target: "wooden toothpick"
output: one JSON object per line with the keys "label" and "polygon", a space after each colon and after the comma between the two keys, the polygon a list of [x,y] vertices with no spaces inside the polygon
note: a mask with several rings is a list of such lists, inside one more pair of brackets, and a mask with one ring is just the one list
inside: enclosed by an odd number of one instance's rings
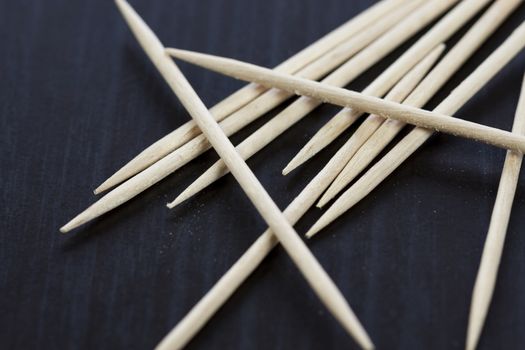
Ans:
{"label": "wooden toothpick", "polygon": [[[392,90],[385,98],[391,101],[402,101],[412,90],[425,75],[439,57],[445,48],[445,45],[440,45],[413,68]],[[224,163],[219,160],[196,180],[177,197],[169,206],[173,207],[184,201],[202,190],[221,177],[227,174],[228,170]],[[267,128],[265,125],[236,147],[240,155],[245,159],[249,158],[257,151],[263,147],[257,145],[258,140],[263,140],[267,143],[276,137],[274,132],[275,128]],[[362,114],[360,113],[355,113],[351,116],[355,121]],[[268,125],[274,121],[282,125],[284,124],[279,122],[279,116],[276,117],[266,125]]]}
{"label": "wooden toothpick", "polygon": [[325,102],[345,107],[350,107],[417,126],[483,142],[501,148],[520,151],[525,151],[525,137],[513,134],[503,130],[455,118],[437,111],[432,112],[409,106],[404,105],[379,98],[313,81],[275,72],[266,68],[230,59],[183,50],[172,49],[171,55],[183,60],[242,80],[259,82],[264,85],[271,86]]}
{"label": "wooden toothpick", "polygon": [[[508,150],[506,157],[489,228],[484,247],[480,265],[472,295],[467,336],[466,349],[472,350],[476,348],[491,301],[495,285],[507,230],[524,154]],[[525,74],[522,85],[521,95],[515,117],[513,128],[513,132],[519,134],[525,134]]]}
{"label": "wooden toothpick", "polygon": [[228,166],[241,187],[278,238],[289,255],[318,296],[335,317],[363,349],[370,349],[374,347],[366,332],[336,286],[297,234],[252,172],[236,151],[234,147],[173,61],[165,54],[165,50],[162,44],[151,30],[125,0],[116,0],[117,5],[130,28],[146,53],[217,152]]}
{"label": "wooden toothpick", "polygon": [[[62,232],[67,232],[119,206],[166,177],[211,147],[204,135],[200,135],[149,167],[118,186],[74,218],[61,229]],[[426,4],[382,36],[360,53],[329,75],[344,85],[393,50],[420,28],[425,26],[457,0],[435,0]],[[229,136],[238,131],[260,116],[261,116],[287,99],[292,93],[276,89],[270,89],[261,96],[225,119],[220,124],[224,133]],[[328,62],[333,62],[324,57],[303,69],[301,74],[312,79],[311,74],[319,74],[323,75],[328,66]],[[354,50],[353,46],[345,48],[351,44],[363,43],[361,35],[357,35],[355,40],[338,47],[336,58],[343,53],[338,50]],[[302,111],[311,106],[313,102],[293,104]],[[400,13],[396,11],[389,15],[397,17]],[[408,4],[409,9],[414,5]]]}
{"label": "wooden toothpick", "polygon": [[[444,42],[490,2],[486,0],[481,1],[477,0],[468,0],[462,2],[448,13],[445,17],[430,30],[414,45],[401,56],[398,60],[399,64],[405,61],[410,61],[419,52],[425,47],[428,51],[440,42]],[[343,111],[335,116],[319,130],[293,158],[283,170],[283,174],[286,175],[310,159],[322,150],[329,145],[351,126],[345,115],[347,111]],[[378,86],[384,81],[392,80],[391,73],[388,69],[376,81]],[[370,96],[367,90],[362,92]],[[362,127],[374,127],[368,124]],[[373,89],[374,85],[369,88]]]}
{"label": "wooden toothpick", "polygon": [[[503,0],[494,3],[439,63],[432,71],[410,95],[405,101],[404,104],[416,107],[423,107],[432,97],[479,47],[504,21],[517,7],[524,0]],[[317,207],[323,207],[359,175],[373,160],[394,138],[406,124],[398,121],[389,120],[381,125],[367,140],[346,166],[319,201]],[[385,121],[385,119],[374,115],[369,117],[376,124],[378,119]],[[361,126],[366,127],[367,119]]]}
{"label": "wooden toothpick", "polygon": [[[371,168],[364,175],[336,200],[333,204],[308,232],[306,236],[311,237],[329,224],[357,203],[375,188],[424,143],[433,134],[432,130],[421,128],[415,128],[405,137],[386,155]],[[525,47],[525,21],[514,31],[500,47],[496,50],[435,109],[439,113],[454,114],[515,56]],[[519,152],[524,153],[522,148]]]}
{"label": "wooden toothpick", "polygon": [[[383,0],[358,15],[277,66],[273,69],[285,73],[294,74],[309,64],[340,45],[371,25],[398,8],[407,4],[413,0]],[[154,143],[139,154],[95,189],[95,194],[101,193],[133,176],[188,142],[201,133],[194,121],[189,121]],[[249,84],[234,93],[210,109],[210,111],[217,121],[220,121],[249,103],[269,89],[257,84]]]}

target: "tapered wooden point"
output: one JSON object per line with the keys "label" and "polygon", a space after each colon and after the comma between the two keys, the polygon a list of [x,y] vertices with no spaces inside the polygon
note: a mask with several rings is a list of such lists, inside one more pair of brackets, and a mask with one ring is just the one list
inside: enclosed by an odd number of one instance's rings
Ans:
{"label": "tapered wooden point", "polygon": [[69,223],[65,225],[59,229],[61,233],[68,233],[72,228],[69,227]]}
{"label": "tapered wooden point", "polygon": [[195,52],[181,49],[175,48],[170,47],[165,49],[166,53],[175,58],[177,58],[186,62],[197,65],[204,62],[208,62],[208,64],[214,64],[210,57],[205,54]]}
{"label": "tapered wooden point", "polygon": [[60,232],[63,233],[67,233],[76,228],[82,225],[85,221],[83,213],[81,213],[73,219],[66,224],[60,228]]}
{"label": "tapered wooden point", "polygon": [[282,175],[286,176],[296,168],[293,164],[290,164],[291,162],[282,170]]}
{"label": "tapered wooden point", "polygon": [[125,180],[120,180],[116,179],[115,181],[109,181],[113,179],[111,178],[110,178],[104,182],[96,188],[93,192],[96,195],[98,195],[106,191]]}
{"label": "tapered wooden point", "polygon": [[307,232],[305,235],[306,238],[310,239],[318,233],[323,229],[330,224],[331,221],[330,221],[326,218],[323,215]]}
{"label": "tapered wooden point", "polygon": [[185,201],[193,195],[189,194],[186,194],[186,191],[184,191],[171,202],[167,205],[168,207],[168,208],[172,209],[178,205]]}
{"label": "tapered wooden point", "polygon": [[300,150],[297,154],[286,166],[282,171],[282,174],[286,176],[287,175],[304,163],[303,159],[310,158],[313,156],[313,152],[311,152],[311,149],[305,147]]}
{"label": "tapered wooden point", "polygon": [[[122,168],[101,184],[93,191],[95,195],[101,194],[123,182],[142,170],[137,168],[133,164],[130,166],[126,166]],[[119,1],[121,0],[116,0]]]}
{"label": "tapered wooden point", "polygon": [[331,194],[330,195],[322,196],[321,198],[316,205],[317,208],[321,209],[331,200],[336,196]]}
{"label": "tapered wooden point", "polygon": [[347,200],[348,193],[346,193],[347,196],[343,196],[338,199],[318,220],[305,234],[306,238],[311,238],[329,225],[334,221],[341,215],[355,205],[358,201],[355,200],[351,202]]}
{"label": "tapered wooden point", "polygon": [[172,209],[176,206],[181,203],[181,201],[177,201],[177,199],[171,202],[166,204],[166,206],[170,209]]}

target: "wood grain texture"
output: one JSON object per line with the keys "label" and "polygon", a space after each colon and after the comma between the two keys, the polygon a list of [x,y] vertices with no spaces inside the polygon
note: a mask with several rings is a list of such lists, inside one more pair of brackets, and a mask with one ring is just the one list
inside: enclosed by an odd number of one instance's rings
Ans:
{"label": "wood grain texture", "polygon": [[[111,1],[0,1],[0,31],[4,39],[0,65],[0,193],[3,205],[0,210],[0,341],[2,347],[20,349],[152,349],[266,228],[232,178],[222,180],[173,212],[163,206],[217,159],[214,154],[205,154],[195,162],[121,208],[72,236],[58,236],[56,229],[93,198],[91,192],[99,181],[148,145],[190,119],[138,47]],[[350,300],[380,349],[463,349],[471,294],[493,206],[505,151],[444,135],[437,135],[340,223],[332,225],[323,237],[310,242],[311,249]],[[370,0],[242,0],[156,1],[134,0],[133,4],[165,42],[198,51],[236,57],[265,66],[274,66],[371,4]],[[189,345],[187,349],[248,348],[354,349],[345,332],[333,321],[281,249],[277,249]],[[478,349],[521,348],[525,343],[525,314],[525,279],[525,266],[524,216],[512,215],[495,293]],[[280,176],[281,168],[337,109],[326,105],[248,162],[283,209],[346,140],[342,138],[288,178]],[[460,112],[479,122],[510,131],[525,65],[523,53]],[[183,71],[209,107],[244,84],[184,64]],[[501,43],[525,16],[523,5],[429,105],[435,105]],[[407,48],[406,44],[349,87],[360,91]],[[521,175],[513,211],[519,213],[525,210],[523,179]],[[296,227],[300,232],[308,228],[321,213],[312,210]],[[252,133],[260,124],[240,133],[235,142]]]}

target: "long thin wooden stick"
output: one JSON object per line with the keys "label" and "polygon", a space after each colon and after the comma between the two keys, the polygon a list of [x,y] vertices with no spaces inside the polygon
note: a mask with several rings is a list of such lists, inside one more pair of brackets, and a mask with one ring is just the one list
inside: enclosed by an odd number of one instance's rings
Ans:
{"label": "long thin wooden stick", "polygon": [[[368,95],[382,96],[409,70],[413,67],[417,60],[423,57],[437,45],[440,39],[446,39],[462,26],[479,8],[484,3],[477,1],[466,1],[449,13],[441,20],[425,35],[419,40],[401,57],[382,74],[368,87],[362,92]],[[266,146],[283,132],[306,116],[314,108],[321,104],[308,98],[303,98],[298,100],[274,118],[237,146],[238,152],[247,159]],[[169,206],[173,207],[178,205],[228,173],[227,167],[219,160],[175,199]],[[343,120],[347,127],[362,115],[361,111],[345,109],[335,119]],[[375,52],[373,46],[354,58],[358,63],[361,56],[368,61],[368,51]],[[332,75],[338,74],[337,71],[323,81],[323,83],[341,86],[332,79]],[[353,67],[355,62],[350,61]]]}
{"label": "long thin wooden stick", "polygon": [[[278,243],[271,230],[267,230],[232,267],[187,315],[166,337],[157,348],[165,350],[177,348],[187,343],[204,325],[225,302],[228,298],[256,268],[264,258]],[[347,158],[347,151],[343,146],[330,163],[322,170],[286,209],[284,213],[291,224],[297,222],[300,218],[314,203],[319,196],[327,187],[341,169]],[[432,64],[432,58],[436,59],[440,52],[439,47],[405,77],[397,86],[409,87],[407,80],[413,80],[416,75],[424,74],[423,70],[428,69]],[[176,344],[180,346],[167,346]]]}
{"label": "long thin wooden stick", "polygon": [[[290,74],[294,74],[306,66],[367,28],[398,8],[414,0],[383,0],[353,18],[274,68],[277,71]],[[194,121],[189,121],[157,141],[140,153],[93,191],[97,194],[117,185],[136,174],[188,142],[201,133]],[[223,100],[209,110],[218,122],[220,121],[249,103],[269,89],[257,84],[248,84]]]}
{"label": "long thin wooden stick", "polygon": [[[308,232],[306,236],[311,237],[329,224],[357,203],[375,188],[412,154],[432,136],[434,131],[418,127],[414,129],[405,137],[386,155],[379,161],[345,192],[341,195]],[[441,113],[454,114],[515,56],[525,47],[525,22],[518,27],[500,47],[496,50],[435,109],[435,111]],[[524,148],[520,146],[519,152],[523,153]]]}
{"label": "long thin wooden stick", "polygon": [[292,91],[298,94],[311,97],[324,102],[346,107],[351,107],[388,118],[397,120],[413,125],[483,142],[497,147],[525,152],[525,137],[506,131],[464,120],[455,118],[437,111],[432,112],[366,95],[353,91],[335,87],[325,84],[275,72],[265,68],[230,59],[182,50],[173,49],[170,54],[191,63],[243,80],[254,81],[269,86],[273,86],[286,91]]}
{"label": "long thin wooden stick", "polygon": [[[430,42],[438,38],[439,42],[444,42],[485,6],[490,1],[482,1],[473,0],[469,1],[464,1],[457,6],[437,25],[432,28],[420,41],[420,45],[415,45],[404,53],[399,60],[401,62],[404,60],[410,60],[413,55],[426,42]],[[283,170],[283,174],[286,175],[313,157],[330,144],[346,130],[351,126],[346,117],[347,111],[344,110],[335,116],[319,130],[293,158]],[[377,84],[381,84],[381,80],[388,80],[391,73],[387,70],[380,76]],[[362,128],[370,126],[365,124]]]}
{"label": "long thin wooden stick", "polygon": [[[480,46],[524,0],[500,0],[495,2],[475,24],[447,54],[433,70],[406,100],[404,104],[416,107],[423,107],[430,99]],[[405,125],[401,122],[391,120],[382,124],[368,139],[350,161],[322,197],[317,206],[322,207],[330,201],[362,172],[373,160],[394,138]],[[373,116],[369,116],[376,124],[378,116]],[[378,117],[384,121],[386,119]]]}
{"label": "long thin wooden stick", "polygon": [[291,226],[246,164],[236,152],[234,147],[219,126],[173,61],[165,54],[163,45],[151,30],[125,0],[116,0],[117,5],[130,28],[148,56],[185,107],[214,148],[228,166],[241,187],[278,238],[289,255],[317,294],[334,316],[364,349],[372,349],[373,345],[364,329],[333,282]]}
{"label": "long thin wooden stick", "polygon": [[[385,98],[391,101],[402,101],[414,88],[421,80],[443,52],[445,45],[440,45],[413,68],[390,92]],[[171,208],[188,199],[208,186],[221,177],[227,174],[228,170],[224,163],[219,160],[188,187],[168,206]],[[275,138],[275,127],[268,128],[273,121],[279,122],[278,116],[249,137],[236,147],[240,155],[245,159],[249,158],[258,150],[263,147],[256,147],[258,139],[268,141]],[[354,120],[357,120],[358,116],[356,113]]]}
{"label": "long thin wooden stick", "polygon": [[[488,232],[484,247],[480,265],[472,295],[466,345],[466,350],[475,350],[481,334],[493,294],[507,230],[524,154],[511,151],[508,151],[506,157]],[[515,117],[513,128],[513,132],[519,134],[525,134],[525,74],[522,85],[521,95]]]}
{"label": "long thin wooden stick", "polygon": [[[166,177],[211,147],[204,135],[200,135],[117,187],[70,221],[61,228],[61,232],[67,232],[119,206]],[[347,81],[358,75],[390,52],[416,32],[418,28],[422,28],[450,6],[458,0],[436,0],[427,3],[378,39],[359,54],[355,56],[333,73],[338,72],[336,77],[341,80]],[[275,88],[265,93],[259,98],[223,120],[220,124],[221,128],[228,137],[288,98],[292,94]],[[306,75],[320,72],[327,67],[323,58],[305,68],[301,73]],[[400,11],[396,11],[388,16],[398,16]],[[307,106],[303,105],[301,111],[312,103],[311,101]],[[405,6],[411,7],[411,3]]]}

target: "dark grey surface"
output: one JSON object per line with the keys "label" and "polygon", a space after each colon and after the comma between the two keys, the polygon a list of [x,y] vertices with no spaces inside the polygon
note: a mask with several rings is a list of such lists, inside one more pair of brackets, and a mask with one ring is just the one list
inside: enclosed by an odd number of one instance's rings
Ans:
{"label": "dark grey surface", "polygon": [[[217,158],[210,152],[121,208],[68,235],[58,234],[59,227],[94,201],[92,189],[143,148],[190,118],[140,50],[111,1],[5,0],[0,2],[0,110],[1,136],[0,175],[2,207],[0,211],[0,347],[6,349],[151,349],[226,271],[266,227],[230,175],[176,210],[169,211],[164,207]],[[314,253],[339,286],[380,349],[462,349],[464,344],[470,297],[495,196],[505,152],[492,147],[440,134],[430,141],[364,201],[309,243]],[[229,56],[272,67],[369,5],[374,1],[308,0],[138,1],[131,2],[167,45]],[[357,348],[329,314],[279,247],[189,345],[194,349],[284,349]],[[492,306],[479,349],[516,349],[525,347],[525,283],[524,188],[520,183]],[[248,162],[280,207],[285,207],[344,141],[348,133],[310,163],[286,178],[279,171],[317,129],[338,110],[324,105]],[[523,52],[457,115],[509,131],[511,127],[525,63]],[[181,67],[207,105],[212,105],[243,84],[187,65]],[[433,107],[525,18],[523,5],[428,106]],[[406,45],[351,84],[350,88],[361,89],[405,49]],[[321,213],[314,209],[296,227],[303,234]],[[232,138],[236,144],[270,116],[266,117]]]}

